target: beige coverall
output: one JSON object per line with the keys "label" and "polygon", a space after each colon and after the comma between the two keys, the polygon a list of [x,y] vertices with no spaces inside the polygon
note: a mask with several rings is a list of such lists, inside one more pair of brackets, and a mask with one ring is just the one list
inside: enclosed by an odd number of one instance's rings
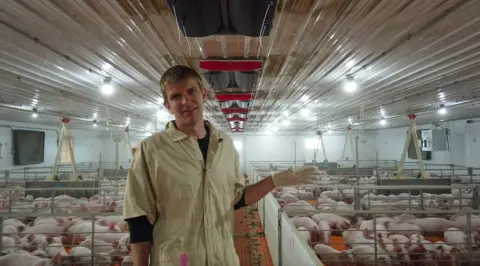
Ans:
{"label": "beige coverall", "polygon": [[125,219],[147,215],[150,222],[154,225],[151,261],[151,266],[181,266],[181,255],[185,253],[189,266],[239,266],[239,260],[235,251],[233,237],[234,204],[240,200],[245,187],[245,179],[239,169],[239,157],[230,137],[207,122],[210,132],[210,140],[206,162],[205,163],[196,137],[190,137],[179,131],[171,121],[164,132],[157,133],[142,141],[140,147],[136,152],[131,166],[129,169],[125,194],[123,215]]}

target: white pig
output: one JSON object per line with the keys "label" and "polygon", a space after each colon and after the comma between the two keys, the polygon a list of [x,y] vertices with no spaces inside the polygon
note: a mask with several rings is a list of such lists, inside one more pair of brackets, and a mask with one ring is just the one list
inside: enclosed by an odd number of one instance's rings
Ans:
{"label": "white pig", "polygon": [[321,261],[327,265],[332,266],[342,265],[349,264],[354,264],[355,262],[354,258],[350,250],[341,251],[337,251],[337,250],[329,246],[322,244],[318,244],[314,246],[314,251]]}
{"label": "white pig", "polygon": [[51,259],[46,259],[35,256],[31,254],[21,253],[11,253],[5,256],[1,257],[0,258],[0,266],[8,266],[17,265],[22,266],[26,265],[31,266],[29,265],[38,266],[53,266],[60,263],[61,259],[61,255],[59,254],[58,254]]}

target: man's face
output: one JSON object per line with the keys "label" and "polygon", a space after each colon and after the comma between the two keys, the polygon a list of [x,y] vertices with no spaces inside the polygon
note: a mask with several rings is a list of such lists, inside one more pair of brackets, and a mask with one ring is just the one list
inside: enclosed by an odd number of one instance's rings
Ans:
{"label": "man's face", "polygon": [[187,78],[187,79],[174,83],[165,83],[165,92],[167,99],[164,99],[164,105],[170,113],[174,115],[177,124],[185,126],[194,126],[201,121],[203,121],[203,103],[206,95],[206,91],[204,88],[200,88],[198,82],[195,78]]}

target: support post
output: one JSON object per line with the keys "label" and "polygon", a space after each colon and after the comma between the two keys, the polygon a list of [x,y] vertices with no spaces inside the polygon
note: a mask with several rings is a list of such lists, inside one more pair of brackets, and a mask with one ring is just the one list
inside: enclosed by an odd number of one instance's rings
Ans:
{"label": "support post", "polygon": [[281,266],[282,266],[282,210],[280,207],[278,210],[278,265]]}
{"label": "support post", "polygon": [[125,150],[127,147],[128,145],[129,150],[128,154],[130,155],[129,158],[129,159],[133,158],[133,152],[130,140],[129,133],[129,129],[128,126],[125,130],[125,136],[123,148],[122,152],[117,165],[117,169],[120,169],[121,163],[125,155]]}
{"label": "support post", "polygon": [[355,139],[355,162],[356,174],[357,180],[359,177],[359,146],[358,144],[359,140],[359,136],[356,136]]}
{"label": "support post", "polygon": [[430,176],[425,170],[425,169],[421,152],[418,142],[418,137],[415,124],[416,115],[412,113],[408,115],[409,121],[410,119],[410,124],[408,129],[407,136],[404,146],[400,163],[397,169],[396,176],[394,173],[394,178],[399,178],[403,177],[403,173],[402,173],[407,154],[410,141],[413,141],[419,164],[421,176],[423,178],[430,178]]}
{"label": "support post", "polygon": [[51,176],[47,177],[47,180],[58,180],[58,176],[57,175],[58,171],[58,167],[61,151],[63,147],[63,145],[66,145],[69,155],[71,159],[71,163],[73,171],[73,175],[72,180],[77,180],[79,176],[78,173],[76,166],[73,150],[73,148],[71,144],[70,134],[68,130],[67,124],[70,122],[70,118],[64,118],[61,120],[62,124],[62,129],[60,134],[59,143],[56,155],[52,169],[52,171]]}

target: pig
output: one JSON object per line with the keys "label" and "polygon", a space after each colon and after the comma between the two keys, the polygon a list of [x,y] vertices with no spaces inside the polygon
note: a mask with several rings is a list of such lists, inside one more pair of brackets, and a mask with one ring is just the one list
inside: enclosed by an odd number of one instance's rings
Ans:
{"label": "pig", "polygon": [[5,250],[11,248],[15,248],[16,246],[16,240],[14,238],[6,236],[2,236],[2,249]]}
{"label": "pig", "polygon": [[422,230],[419,225],[404,223],[394,223],[386,222],[385,225],[386,229],[392,234],[398,234],[408,236],[410,236],[414,234],[422,234]]}
{"label": "pig", "polygon": [[382,266],[391,265],[391,260],[389,256],[382,250],[377,249],[377,255],[375,259],[375,248],[371,246],[363,245],[352,247],[351,252],[355,258],[356,262],[359,263],[364,266]]}
{"label": "pig", "polygon": [[315,209],[311,204],[306,201],[302,200],[299,200],[299,201],[286,204],[283,209],[288,215],[296,214],[296,213],[308,211],[314,211]]}
{"label": "pig", "polygon": [[[85,247],[78,246],[72,248],[69,255],[70,255],[70,262],[76,265],[77,266],[85,266],[90,265],[91,261],[92,251],[89,249]],[[109,254],[107,253],[94,253],[94,259],[95,265],[104,266],[111,266],[112,262]]]}
{"label": "pig", "polygon": [[132,256],[127,256],[125,257],[124,257],[121,263],[121,266],[133,266],[133,261]]}
{"label": "pig", "polygon": [[298,235],[300,239],[304,240],[307,244],[311,242],[311,234],[306,227],[301,227],[297,228],[297,229],[299,233],[299,235]]}
{"label": "pig", "polygon": [[64,232],[65,228],[61,225],[57,224],[40,224],[30,227],[26,228],[24,231],[25,234],[43,234],[48,236],[57,237],[61,236]]}
{"label": "pig", "polygon": [[0,257],[0,266],[8,266],[17,265],[22,266],[26,265],[31,266],[29,265],[36,266],[51,266],[58,265],[62,259],[60,254],[55,255],[52,259],[47,259],[38,257],[31,254],[21,253],[11,253],[5,256]]}
{"label": "pig", "polygon": [[[450,246],[454,247],[459,250],[463,250],[467,248],[467,235],[463,232],[456,228],[448,228],[444,233],[444,238],[445,240]],[[475,236],[473,233],[471,238],[472,244],[472,246],[475,241]]]}
{"label": "pig", "polygon": [[313,220],[318,223],[320,221],[326,221],[328,222],[331,229],[336,230],[345,230],[349,228],[350,228],[350,221],[347,219],[335,214],[331,213],[321,213],[319,214],[314,214],[312,217]]}
{"label": "pig", "polygon": [[356,263],[355,262],[354,258],[351,252],[352,251],[347,250],[343,251],[338,251],[335,249],[327,245],[323,244],[318,244],[314,246],[314,251],[318,258],[325,264],[331,266],[342,266],[352,264]]}
{"label": "pig", "polygon": [[95,239],[93,242],[91,236],[90,236],[85,239],[85,240],[80,242],[79,246],[85,247],[91,249],[93,249],[95,253],[106,253],[110,252],[114,250],[114,246],[110,243],[108,243],[100,239],[95,238]]}
{"label": "pig", "polygon": [[329,223],[326,221],[319,221],[318,224],[318,242],[323,243],[329,243],[330,241],[331,233],[331,229]]}
{"label": "pig", "polygon": [[446,219],[442,218],[432,217],[430,217],[426,218],[417,219],[406,221],[406,223],[413,224],[414,224],[420,227],[425,232],[442,232],[451,227],[452,227],[452,222]]}

